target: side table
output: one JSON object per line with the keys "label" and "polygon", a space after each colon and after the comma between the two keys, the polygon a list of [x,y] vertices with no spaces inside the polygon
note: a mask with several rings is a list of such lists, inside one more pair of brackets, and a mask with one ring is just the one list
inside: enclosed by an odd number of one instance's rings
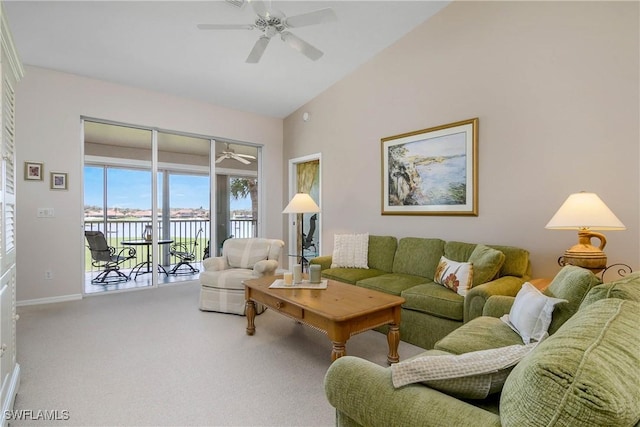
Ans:
{"label": "side table", "polygon": [[542,292],[543,291],[548,287],[552,280],[553,279],[547,278],[538,278],[536,279],[532,279],[528,282],[530,283],[535,287]]}

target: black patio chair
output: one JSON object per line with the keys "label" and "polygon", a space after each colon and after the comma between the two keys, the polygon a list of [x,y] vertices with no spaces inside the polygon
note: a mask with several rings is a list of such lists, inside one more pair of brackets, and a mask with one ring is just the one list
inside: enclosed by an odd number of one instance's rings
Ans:
{"label": "black patio chair", "polygon": [[100,231],[85,231],[85,237],[88,243],[88,247],[91,253],[92,261],[92,266],[103,269],[103,271],[90,281],[91,283],[104,285],[108,284],[131,280],[129,276],[120,271],[120,265],[128,260],[136,257],[136,250],[131,247],[124,247],[116,253],[116,248],[108,245],[104,234]]}
{"label": "black patio chair", "polygon": [[317,214],[313,214],[310,219],[310,227],[308,233],[305,235],[303,231],[303,237],[302,241],[303,245],[303,249],[309,249],[309,251],[312,247],[315,252],[317,250],[313,239],[316,227],[317,218]]}
{"label": "black patio chair", "polygon": [[199,269],[195,268],[191,263],[195,261],[197,257],[197,248],[200,235],[203,230],[199,229],[190,245],[183,242],[172,245],[170,249],[170,254],[178,259],[180,261],[167,273],[170,274],[176,275],[185,274],[194,274],[199,273]]}

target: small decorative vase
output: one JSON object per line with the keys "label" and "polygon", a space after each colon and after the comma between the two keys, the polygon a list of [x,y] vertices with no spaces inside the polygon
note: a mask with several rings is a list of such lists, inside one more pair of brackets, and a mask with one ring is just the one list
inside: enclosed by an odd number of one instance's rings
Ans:
{"label": "small decorative vase", "polygon": [[144,230],[143,233],[143,239],[147,241],[151,241],[152,239],[152,226],[150,225],[146,225]]}
{"label": "small decorative vase", "polygon": [[317,284],[321,282],[321,266],[316,264],[310,266],[310,283]]}
{"label": "small decorative vase", "polygon": [[302,268],[301,264],[295,264],[293,270],[293,280],[294,284],[301,283],[302,283]]}

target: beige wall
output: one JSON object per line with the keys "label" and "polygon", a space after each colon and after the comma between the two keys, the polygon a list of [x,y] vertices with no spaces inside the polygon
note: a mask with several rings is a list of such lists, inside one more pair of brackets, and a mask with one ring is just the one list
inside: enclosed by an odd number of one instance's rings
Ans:
{"label": "beige wall", "polygon": [[[607,232],[609,262],[624,262],[640,270],[639,83],[639,4],[635,2],[455,2],[349,76],[284,120],[284,160],[322,152],[322,224],[323,254],[331,254],[334,233],[348,232],[433,237],[461,241],[516,245],[530,250],[535,277],[550,277],[558,271],[557,258],[578,240],[576,231],[547,231],[544,226],[570,193],[586,190],[598,193],[626,226],[628,230]],[[381,216],[381,193],[380,138],[475,117],[479,117],[479,217],[413,216]],[[302,120],[303,111],[312,115],[308,123]]]}
{"label": "beige wall", "polygon": [[[84,239],[83,235],[82,154],[80,116],[86,116],[164,129],[264,144],[264,187],[279,187],[282,180],[282,120],[230,110],[199,102],[34,67],[26,67],[25,77],[17,86],[17,162],[19,166],[17,206],[17,297],[18,301],[63,299],[82,293]],[[282,195],[276,192],[269,194],[265,220],[266,237],[282,238]],[[22,165],[25,160],[45,162],[45,182],[27,182],[22,179]],[[69,172],[69,191],[49,191],[48,171]],[[36,218],[36,212],[38,207],[51,207],[55,209],[55,218]],[[44,280],[44,273],[47,269],[53,272],[53,280]]]}

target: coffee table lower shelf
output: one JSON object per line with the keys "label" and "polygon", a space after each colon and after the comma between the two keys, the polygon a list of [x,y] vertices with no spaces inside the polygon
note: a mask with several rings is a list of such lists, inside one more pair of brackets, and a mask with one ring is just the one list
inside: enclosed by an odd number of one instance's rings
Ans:
{"label": "coffee table lower shelf", "polygon": [[245,281],[245,290],[247,325],[246,334],[253,335],[255,331],[256,302],[264,305],[279,313],[327,334],[332,343],[331,361],[346,355],[346,342],[353,335],[385,325],[389,325],[387,336],[388,350],[387,360],[389,364],[399,362],[398,348],[400,339],[399,331],[401,308],[404,298],[399,297],[335,281],[329,280],[326,289],[272,289],[268,287],[278,277],[271,276]]}

